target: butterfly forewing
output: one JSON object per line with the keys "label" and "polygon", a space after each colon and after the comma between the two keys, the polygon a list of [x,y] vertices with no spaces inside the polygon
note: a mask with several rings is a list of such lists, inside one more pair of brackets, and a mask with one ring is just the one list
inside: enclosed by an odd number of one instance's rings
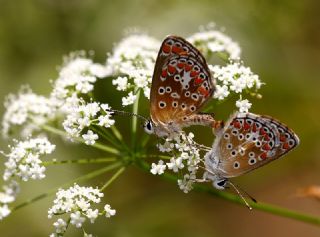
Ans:
{"label": "butterfly forewing", "polygon": [[281,157],[296,146],[299,142],[298,138],[294,132],[278,121],[270,117],[262,116],[249,113],[245,114],[235,114],[228,123],[219,137],[215,147],[218,149],[219,159],[219,164],[218,168],[225,178],[235,177],[253,170]]}
{"label": "butterfly forewing", "polygon": [[214,90],[213,82],[208,68],[204,58],[198,50],[182,38],[174,36],[169,36],[163,42],[159,52],[155,67],[152,83],[150,99],[151,99],[151,117],[154,122],[164,124],[171,122],[183,123],[183,118],[199,110],[212,94]]}

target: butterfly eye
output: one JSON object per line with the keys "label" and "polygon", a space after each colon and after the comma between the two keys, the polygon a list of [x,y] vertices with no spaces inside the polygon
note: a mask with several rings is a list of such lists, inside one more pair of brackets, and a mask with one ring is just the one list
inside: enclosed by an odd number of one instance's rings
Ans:
{"label": "butterfly eye", "polygon": [[217,179],[219,180],[215,180],[213,183],[213,185],[216,189],[221,190],[225,189],[227,181],[227,179]]}
{"label": "butterfly eye", "polygon": [[154,132],[153,126],[151,121],[147,121],[143,126],[146,133],[151,134]]}

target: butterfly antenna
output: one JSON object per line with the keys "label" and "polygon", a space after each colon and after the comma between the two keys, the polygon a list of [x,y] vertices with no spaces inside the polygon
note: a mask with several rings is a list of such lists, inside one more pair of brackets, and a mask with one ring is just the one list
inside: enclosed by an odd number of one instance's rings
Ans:
{"label": "butterfly antenna", "polygon": [[114,113],[114,114],[126,116],[134,116],[145,121],[147,121],[149,120],[145,117],[141,115],[129,112],[118,110],[111,109],[107,110]]}
{"label": "butterfly antenna", "polygon": [[242,194],[239,190],[236,185],[235,185],[230,181],[228,181],[228,182],[233,188],[237,193],[242,200],[243,200],[245,204],[248,208],[250,210],[252,210],[252,208],[246,200]]}

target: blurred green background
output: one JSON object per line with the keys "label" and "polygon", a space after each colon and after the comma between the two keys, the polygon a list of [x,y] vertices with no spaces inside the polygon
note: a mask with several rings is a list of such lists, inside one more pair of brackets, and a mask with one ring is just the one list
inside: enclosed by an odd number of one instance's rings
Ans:
{"label": "blurred green background", "polygon": [[[123,37],[123,31],[129,27],[139,27],[152,35],[161,39],[170,33],[187,37],[197,31],[199,26],[214,21],[219,26],[226,28],[226,33],[239,43],[243,50],[242,57],[244,61],[267,84],[262,88],[263,100],[255,101],[252,112],[271,115],[286,123],[300,136],[301,144],[297,149],[282,159],[247,175],[236,179],[237,183],[257,199],[320,216],[320,201],[296,197],[296,189],[311,185],[320,185],[320,138],[319,104],[320,100],[320,38],[319,1],[306,0],[260,1],[256,0],[236,1],[176,1],[134,0],[130,1],[66,0],[0,0],[0,102],[9,92],[17,92],[21,84],[30,84],[35,93],[48,94],[51,88],[49,80],[58,77],[56,67],[61,65],[63,55],[75,50],[95,50],[95,61],[103,63],[112,46]],[[105,201],[117,210],[117,216],[107,220],[102,218],[93,225],[88,225],[89,230],[96,235],[121,237],[138,236],[191,236],[218,236],[222,237],[229,236],[319,236],[320,228],[256,211],[252,211],[206,195],[193,192],[187,195],[180,191],[177,186],[130,167],[115,183],[106,190]],[[47,209],[51,204],[53,196],[13,213],[0,223],[0,236],[10,237],[21,235],[26,236],[46,236],[53,230],[52,221],[47,219]],[[18,202],[26,199],[81,175],[95,167],[57,166],[48,170],[47,177],[43,182],[29,182],[23,186]],[[100,155],[86,146],[75,146],[67,147],[57,140],[58,150],[51,156],[58,159],[79,158],[87,158]],[[233,107],[227,103],[219,106],[215,112],[223,119],[232,111]],[[114,88],[104,86],[105,101],[119,105],[114,99]],[[65,236],[81,236],[81,232],[71,228]],[[108,177],[104,176],[90,184],[98,185],[103,183]],[[1,150],[6,149],[8,141],[1,140]],[[212,143],[212,135],[208,134],[207,143]],[[117,93],[115,98],[120,98],[121,94]],[[4,112],[1,105],[0,113]],[[147,115],[146,107],[143,112]]]}

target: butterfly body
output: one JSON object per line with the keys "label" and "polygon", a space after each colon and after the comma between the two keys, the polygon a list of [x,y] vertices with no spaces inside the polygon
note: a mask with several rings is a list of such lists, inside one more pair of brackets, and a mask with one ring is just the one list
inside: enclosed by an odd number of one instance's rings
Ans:
{"label": "butterfly body", "polygon": [[206,154],[205,159],[205,164],[207,171],[204,178],[214,181],[214,186],[220,189],[225,188],[218,185],[219,181],[225,186],[225,181],[229,178],[237,177],[269,163],[281,157],[290,151],[299,144],[299,138],[292,130],[282,123],[270,117],[258,115],[250,113],[236,113],[230,118],[225,127],[218,132],[211,151]]}
{"label": "butterfly body", "polygon": [[[215,122],[214,118],[208,114],[204,115],[197,113],[201,107],[205,104],[212,95],[215,89],[214,83],[207,65],[205,59],[197,49],[181,37],[173,36],[168,36],[163,42],[160,48],[156,62],[153,76],[150,97],[150,115],[151,119],[145,127],[148,133],[154,133],[159,136],[167,136],[173,133],[178,132],[184,127],[196,124],[198,125],[213,126]],[[147,125],[152,128],[148,129]]]}

